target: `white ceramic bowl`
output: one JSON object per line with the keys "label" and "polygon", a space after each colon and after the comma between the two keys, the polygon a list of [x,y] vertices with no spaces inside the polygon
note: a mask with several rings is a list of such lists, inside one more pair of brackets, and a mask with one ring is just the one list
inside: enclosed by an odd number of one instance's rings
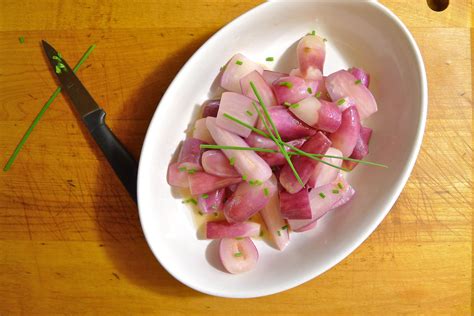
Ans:
{"label": "white ceramic bowl", "polygon": [[[270,2],[259,6],[236,19],[217,33],[198,50],[180,71],[163,97],[150,125],[141,154],[138,181],[138,198],[141,223],[150,248],[163,267],[178,280],[194,289],[211,295],[240,298],[269,295],[297,286],[319,275],[345,258],[369,236],[384,218],[398,197],[412,170],[422,141],[427,111],[427,83],[423,62],[418,48],[410,33],[396,16],[376,1],[293,2]],[[300,37],[313,29],[328,39],[325,74],[354,65],[364,68],[371,74],[371,88],[378,102],[379,111],[364,123],[374,129],[368,160],[387,164],[389,169],[359,166],[350,175],[349,180],[357,191],[356,196],[349,204],[325,216],[311,232],[291,234],[291,243],[284,252],[279,252],[259,239],[256,243],[261,256],[255,270],[241,275],[231,275],[218,268],[216,248],[209,241],[197,239],[196,229],[191,210],[178,199],[174,198],[166,181],[167,166],[179,142],[185,138],[185,131],[197,106],[209,97],[210,88],[220,68],[237,51],[272,68],[287,71],[296,66],[295,44]],[[275,56],[275,63],[265,63],[266,56]]]}

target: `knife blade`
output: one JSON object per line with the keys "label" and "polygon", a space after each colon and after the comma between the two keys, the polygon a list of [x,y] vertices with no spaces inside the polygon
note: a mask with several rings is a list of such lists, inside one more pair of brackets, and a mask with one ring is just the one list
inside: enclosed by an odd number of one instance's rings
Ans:
{"label": "knife blade", "polygon": [[122,183],[125,187],[134,201],[137,202],[137,194],[136,190],[138,166],[137,162],[108,127],[105,122],[106,111],[101,109],[62,56],[50,44],[43,40],[42,45],[49,61],[61,84],[62,89],[68,96],[72,104],[81,117],[87,128],[105,156]]}

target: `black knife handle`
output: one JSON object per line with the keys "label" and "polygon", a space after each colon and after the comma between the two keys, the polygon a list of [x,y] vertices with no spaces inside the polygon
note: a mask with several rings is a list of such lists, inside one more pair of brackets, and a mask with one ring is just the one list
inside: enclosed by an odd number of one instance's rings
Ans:
{"label": "black knife handle", "polygon": [[86,115],[83,119],[96,142],[99,146],[122,183],[125,187],[134,201],[137,202],[137,180],[138,164],[136,161],[119,140],[108,127],[105,123],[105,117],[106,113],[101,109],[99,109]]}

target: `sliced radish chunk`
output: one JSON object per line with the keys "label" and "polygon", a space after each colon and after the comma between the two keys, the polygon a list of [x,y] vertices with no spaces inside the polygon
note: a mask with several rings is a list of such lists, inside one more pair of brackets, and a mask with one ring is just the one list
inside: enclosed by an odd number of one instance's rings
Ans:
{"label": "sliced radish chunk", "polygon": [[210,144],[215,144],[215,143],[207,128],[206,124],[206,120],[205,118],[201,118],[196,121],[194,127],[192,136],[196,139],[200,140],[205,143]]}
{"label": "sliced radish chunk", "polygon": [[228,158],[223,154],[221,150],[208,150],[203,153],[202,158],[202,165],[205,171],[210,174],[222,177],[240,177],[240,175],[231,164]]}
{"label": "sliced radish chunk", "polygon": [[232,223],[235,222],[242,222],[247,220],[265,206],[268,202],[272,195],[276,194],[277,188],[276,178],[272,177],[267,181],[263,183],[253,180],[241,182],[237,188],[237,190],[226,200],[224,207],[224,214],[227,220]]}
{"label": "sliced radish chunk", "polygon": [[240,80],[245,76],[251,72],[256,71],[261,74],[263,71],[263,67],[260,65],[252,61],[240,53],[233,56],[230,61],[226,64],[225,69],[222,75],[220,84],[222,88],[227,89],[225,90],[241,93]]}
{"label": "sliced radish chunk", "polygon": [[348,69],[348,72],[352,74],[357,80],[360,80],[360,83],[364,85],[365,87],[369,88],[370,80],[370,75],[363,70],[363,69],[355,67],[352,67]]}
{"label": "sliced radish chunk", "polygon": [[341,197],[332,207],[332,209],[334,209],[343,205],[350,201],[355,194],[355,189],[351,186],[348,184],[347,183],[348,187],[347,189],[342,191]]}
{"label": "sliced radish chunk", "polygon": [[298,68],[294,68],[296,69],[292,69],[289,74],[291,76],[297,76],[302,78],[306,80],[320,80],[324,77],[320,69],[314,68],[308,69],[308,71],[303,75],[300,69]]}
{"label": "sliced radish chunk", "polygon": [[299,77],[295,76],[290,76],[286,77],[282,77],[277,80],[272,84],[273,90],[276,96],[278,104],[283,104],[286,102],[292,104],[296,103],[309,96],[313,94],[308,91],[309,84],[303,79]]}
{"label": "sliced radish chunk", "polygon": [[225,221],[210,221],[206,223],[206,238],[209,239],[235,238],[238,237],[254,237],[259,236],[261,228],[259,223],[252,222],[232,223],[232,224]]}
{"label": "sliced radish chunk", "polygon": [[304,188],[295,194],[291,194],[283,190],[279,193],[280,199],[280,207],[283,218],[288,219],[311,219],[312,215],[309,198],[309,193],[307,188]]}
{"label": "sliced radish chunk", "polygon": [[[266,181],[272,176],[272,170],[264,160],[253,151],[247,150],[228,150],[226,149],[221,151],[226,155],[228,159],[234,161],[234,167],[242,177],[246,177],[261,181]],[[249,147],[245,141],[240,137],[217,126],[215,118],[209,117],[206,120],[206,124],[211,135],[216,143],[222,146],[226,146]]]}
{"label": "sliced radish chunk", "polygon": [[322,72],[324,64],[325,56],[325,44],[324,39],[319,36],[315,35],[305,35],[299,42],[297,48],[297,56],[300,70],[303,76],[306,76],[308,72],[312,72],[316,69]]}
{"label": "sliced radish chunk", "polygon": [[319,120],[319,111],[321,107],[320,101],[316,98],[311,96],[304,99],[298,102],[298,106],[289,107],[289,111],[293,113],[296,117],[305,123],[310,126],[316,126]]}
{"label": "sliced radish chunk", "polygon": [[202,118],[205,118],[209,116],[214,117],[218,116],[217,115],[220,103],[220,100],[206,100],[202,106]]}
{"label": "sliced radish chunk", "polygon": [[[288,245],[289,241],[289,232],[286,228],[287,224],[283,218],[280,211],[279,196],[278,194],[273,194],[266,206],[260,210],[260,214],[264,222],[268,232],[279,250],[283,250]],[[273,180],[276,181],[276,178]]]}
{"label": "sliced radish chunk", "polygon": [[[269,114],[275,125],[280,135],[283,140],[291,140],[295,139],[314,135],[317,131],[309,126],[300,121],[289,112],[287,108],[283,106],[275,106],[268,109]],[[257,128],[266,131],[263,121],[259,119],[257,124]]]}
{"label": "sliced radish chunk", "polygon": [[216,121],[218,126],[233,133],[243,137],[247,137],[250,134],[251,130],[244,126],[231,120],[223,115],[225,114],[230,115],[252,126],[254,126],[257,120],[258,116],[252,104],[253,100],[240,94],[232,92],[224,92],[222,95]]}
{"label": "sliced radish chunk", "polygon": [[[369,144],[372,132],[371,128],[361,126],[360,133],[353,151],[351,155],[350,154],[350,158],[361,160],[369,153]],[[358,163],[353,161],[344,161],[344,167],[345,167],[351,170],[356,167]]]}
{"label": "sliced radish chunk", "polygon": [[[279,153],[270,153],[260,152],[259,155],[261,157],[266,161],[268,165],[272,167],[276,166],[280,166],[284,165],[287,161],[283,154]],[[287,143],[297,148],[299,148],[306,142],[306,138],[300,138],[287,142]],[[291,149],[287,146],[284,147],[287,151]],[[276,146],[275,147],[271,149],[279,150]]]}
{"label": "sliced radish chunk", "polygon": [[167,181],[170,186],[178,187],[182,188],[186,188],[189,186],[188,181],[188,173],[187,173],[185,168],[181,168],[181,171],[178,166],[180,164],[176,162],[175,163],[171,163],[168,167],[167,177]]}
{"label": "sliced radish chunk", "polygon": [[212,192],[212,191],[229,186],[229,185],[238,183],[243,180],[239,177],[231,177],[233,178],[225,177],[220,177],[216,176],[203,172],[196,172],[188,175],[189,188],[192,195],[194,196]]}
{"label": "sliced radish chunk", "polygon": [[[267,107],[276,105],[276,98],[273,92],[271,87],[265,81],[261,74],[256,71],[253,71],[241,79],[240,82],[242,94],[256,101],[259,101],[255,94],[251,86],[250,87],[250,82],[254,83],[255,87],[262,99],[262,100]],[[257,115],[256,113],[253,115]]]}
{"label": "sliced radish chunk", "polygon": [[345,70],[340,70],[328,76],[325,81],[326,87],[333,101],[336,101],[345,97],[349,97],[354,100],[360,115],[360,119],[365,119],[377,111],[377,104],[375,99],[370,91],[365,85],[356,83],[357,79],[352,74]]}
{"label": "sliced radish chunk", "polygon": [[189,171],[193,172],[194,171],[199,171],[203,169],[200,162],[202,151],[199,145],[203,144],[203,141],[193,138],[188,138],[183,142],[178,159],[179,164],[177,168],[184,168]]}
{"label": "sliced radish chunk", "polygon": [[333,143],[333,147],[341,150],[342,154],[346,157],[350,156],[353,151],[360,133],[360,120],[358,111],[355,106],[351,106],[342,113],[341,125],[338,130],[329,136],[329,137]]}
{"label": "sliced radish chunk", "polygon": [[221,188],[211,192],[207,194],[203,194],[199,196],[197,202],[198,202],[198,206],[201,211],[206,214],[213,213],[217,213],[221,211],[222,211],[224,199],[225,197],[225,188]]}
{"label": "sliced radish chunk", "polygon": [[258,261],[259,254],[257,249],[254,244],[250,238],[246,237],[246,238],[239,240],[232,238],[225,238],[220,241],[219,248],[219,256],[223,265],[227,271],[233,274],[237,274],[247,272],[253,269],[256,265]]}
{"label": "sliced radish chunk", "polygon": [[289,75],[287,74],[268,70],[264,70],[262,74],[262,76],[266,83],[270,86],[272,86],[273,82],[282,77],[285,77]]}
{"label": "sliced radish chunk", "polygon": [[[331,141],[321,132],[318,133],[305,142],[301,148],[304,152],[315,154],[325,154],[331,145]],[[303,184],[306,184],[310,177],[318,161],[302,156],[293,156],[291,159],[295,169],[303,182]],[[290,166],[286,164],[281,171],[279,179],[282,186],[291,194],[298,192],[303,188],[296,178]]]}
{"label": "sliced radish chunk", "polygon": [[[339,173],[339,170],[335,168],[328,165],[322,163],[318,163],[315,168],[307,184],[311,187],[314,188],[320,187],[329,183],[333,182],[337,177]],[[340,168],[344,160],[335,158],[324,157],[322,160],[337,166]],[[341,151],[332,147],[327,150],[328,151],[324,154],[328,155],[342,157]]]}
{"label": "sliced radish chunk", "polygon": [[317,128],[327,132],[332,133],[338,130],[341,124],[342,120],[342,115],[341,111],[336,104],[321,99],[321,106],[319,110],[319,119],[317,124]]}

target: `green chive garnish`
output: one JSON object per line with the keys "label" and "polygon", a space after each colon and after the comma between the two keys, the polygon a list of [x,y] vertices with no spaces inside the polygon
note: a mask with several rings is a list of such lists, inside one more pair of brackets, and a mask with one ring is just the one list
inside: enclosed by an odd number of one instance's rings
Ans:
{"label": "green chive garnish", "polygon": [[193,198],[188,198],[190,199],[183,200],[182,203],[185,204],[191,203],[195,205],[197,205],[197,201]]}
{"label": "green chive garnish", "polygon": [[186,168],[185,167],[181,167],[177,169],[181,172],[182,172],[186,171]]}
{"label": "green chive garnish", "polygon": [[23,36],[20,36],[19,39],[20,44],[23,44],[25,41]]}
{"label": "green chive garnish", "polygon": [[233,254],[235,255],[233,256],[237,257],[241,257],[242,255],[242,253],[238,252]]}
{"label": "green chive garnish", "polygon": [[264,188],[263,191],[265,196],[268,196],[269,194],[269,189],[268,188]]}
{"label": "green chive garnish", "polygon": [[361,84],[361,80],[359,79],[355,81],[355,83],[356,85]]}
{"label": "green chive garnish", "polygon": [[290,105],[290,108],[297,108],[301,105],[299,103],[295,103],[295,104]]}
{"label": "green chive garnish", "polygon": [[[27,130],[18,144],[4,167],[3,171],[8,171],[11,167],[13,163],[23,146],[35,127],[39,122],[42,117],[46,111],[61,91],[61,87],[58,87],[43,106]],[[94,49],[95,48],[95,44],[91,45],[81,58],[72,71],[75,73],[87,59]]]}
{"label": "green chive garnish", "polygon": [[341,100],[340,98],[337,102],[337,105],[341,105],[345,103],[345,99],[343,97]]}
{"label": "green chive garnish", "polygon": [[202,193],[201,198],[205,199],[209,198],[209,195],[207,194],[203,194]]}
{"label": "green chive garnish", "polygon": [[343,189],[343,187],[342,183],[338,182],[340,183],[337,183],[337,186],[340,188],[338,189]]}
{"label": "green chive garnish", "polygon": [[311,30],[313,31],[307,35],[314,35],[312,36],[316,35],[316,34],[315,30]]}
{"label": "green chive garnish", "polygon": [[243,175],[242,178],[243,181],[247,181],[247,176],[245,175]]}
{"label": "green chive garnish", "polygon": [[244,63],[242,61],[238,60],[236,62],[237,65],[241,65]]}
{"label": "green chive garnish", "polygon": [[294,85],[290,82],[285,81],[281,82],[278,84],[281,86],[286,86],[288,88],[292,88],[293,86]]}
{"label": "green chive garnish", "polygon": [[290,107],[291,105],[291,103],[287,102],[282,103],[286,106]]}
{"label": "green chive garnish", "polygon": [[316,98],[320,98],[321,96],[321,91],[318,91],[315,95]]}
{"label": "green chive garnish", "polygon": [[310,86],[309,88],[308,86],[307,91],[309,94],[312,94],[312,90]]}
{"label": "green chive garnish", "polygon": [[189,174],[194,174],[197,170],[193,168],[194,169],[188,169],[187,172]]}
{"label": "green chive garnish", "polygon": [[319,196],[324,199],[326,196],[322,191],[321,193],[320,191]]}
{"label": "green chive garnish", "polygon": [[235,162],[235,157],[233,157],[229,159],[229,164],[232,166],[234,166]]}
{"label": "green chive garnish", "polygon": [[246,113],[248,116],[253,116],[253,113],[251,111],[247,110]]}
{"label": "green chive garnish", "polygon": [[333,190],[332,191],[333,194],[338,194],[339,192],[339,190],[335,189]]}
{"label": "green chive garnish", "polygon": [[288,225],[284,225],[284,227],[283,225],[281,229],[284,230],[288,229]]}
{"label": "green chive garnish", "polygon": [[272,57],[268,57],[267,56],[266,61],[271,61],[269,62],[274,61],[274,58]]}

